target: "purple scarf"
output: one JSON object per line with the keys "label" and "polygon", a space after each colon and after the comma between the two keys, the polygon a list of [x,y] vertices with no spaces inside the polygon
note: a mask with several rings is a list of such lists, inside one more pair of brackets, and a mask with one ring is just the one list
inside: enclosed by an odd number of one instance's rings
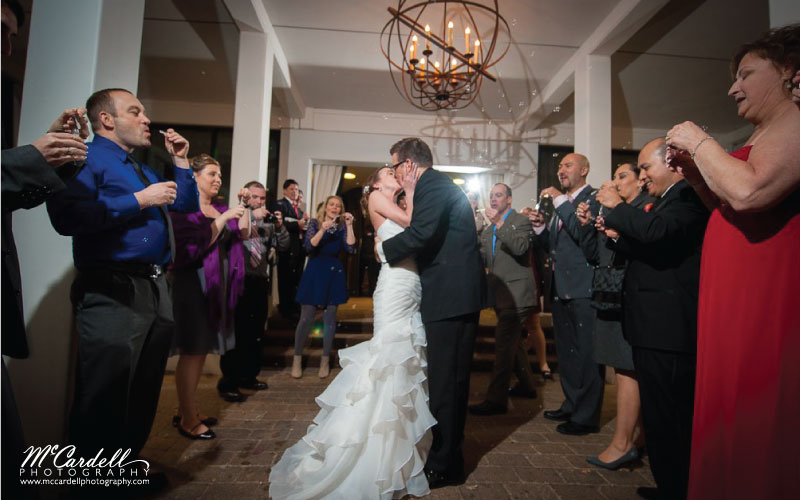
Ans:
{"label": "purple scarf", "polygon": [[[210,248],[212,219],[206,217],[201,211],[192,213],[170,212],[176,243],[176,252],[173,268],[177,270],[193,268],[201,261],[205,278],[208,316],[211,325],[215,325],[218,330],[228,325],[219,325],[222,315],[223,280],[219,257],[219,244],[227,245],[229,263],[228,270],[229,295],[227,299],[228,310],[226,315],[230,324],[234,317],[233,312],[244,287],[245,265],[245,254],[237,219],[227,221],[227,226],[233,237],[221,243],[219,237]],[[222,214],[229,208],[225,205],[212,200],[212,206]]]}

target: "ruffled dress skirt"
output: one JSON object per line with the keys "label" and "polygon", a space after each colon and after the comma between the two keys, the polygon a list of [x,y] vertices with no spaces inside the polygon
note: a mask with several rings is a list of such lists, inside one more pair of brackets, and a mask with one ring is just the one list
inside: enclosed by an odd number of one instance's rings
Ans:
{"label": "ruffled dress skirt", "polygon": [[421,287],[414,263],[407,261],[397,267],[383,264],[374,296],[374,336],[370,341],[339,351],[342,371],[316,399],[320,409],[304,437],[286,451],[270,473],[270,497],[276,499],[385,499],[400,498],[406,495],[423,496],[430,492],[423,469],[432,440],[430,428],[437,422],[429,412],[425,354],[426,338],[419,311]]}

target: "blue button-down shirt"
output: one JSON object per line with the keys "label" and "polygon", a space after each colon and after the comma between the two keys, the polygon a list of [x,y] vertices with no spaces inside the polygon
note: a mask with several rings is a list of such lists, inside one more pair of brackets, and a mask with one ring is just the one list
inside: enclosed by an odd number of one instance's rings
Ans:
{"label": "blue button-down shirt", "polygon": [[[67,188],[48,201],[47,208],[53,227],[62,235],[73,236],[73,256],[76,267],[80,269],[99,267],[111,261],[132,261],[155,264],[164,264],[170,259],[166,221],[158,207],[140,208],[134,193],[143,190],[145,186],[128,158],[127,152],[109,139],[96,135],[89,145],[86,163],[77,176],[67,183]],[[175,203],[169,206],[169,210],[184,212],[195,212],[200,209],[197,188],[191,169],[174,167],[177,196]],[[147,165],[141,165],[143,172],[151,183],[165,181]]]}
{"label": "blue button-down shirt", "polygon": [[[492,228],[492,257],[494,258],[495,254],[496,240],[497,240],[496,233],[496,227],[493,223]],[[502,221],[505,222],[511,212],[511,209],[508,209],[508,210],[502,218]]]}

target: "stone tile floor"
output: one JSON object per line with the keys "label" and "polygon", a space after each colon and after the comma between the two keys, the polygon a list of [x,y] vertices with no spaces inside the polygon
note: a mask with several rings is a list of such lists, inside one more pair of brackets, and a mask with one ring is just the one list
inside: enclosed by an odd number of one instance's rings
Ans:
{"label": "stone tile floor", "polygon": [[[201,381],[198,395],[203,413],[220,417],[216,440],[193,441],[180,436],[170,423],[177,402],[173,376],[168,375],[165,379],[155,425],[143,453],[153,468],[167,473],[172,486],[152,498],[165,499],[267,499],[269,470],[285,449],[301,437],[318,409],[313,398],[321,392],[329,380],[320,380],[316,375],[316,368],[306,368],[303,379],[293,380],[286,370],[263,370],[260,376],[270,384],[269,390],[254,393],[243,403],[226,403],[216,395],[216,378],[205,375]],[[541,384],[538,398],[532,400],[512,399],[509,413],[499,417],[468,417],[464,449],[469,477],[464,485],[435,490],[428,499],[635,499],[637,486],[654,486],[646,458],[632,467],[613,472],[595,468],[585,462],[586,456],[600,453],[610,441],[614,425],[616,386],[607,385],[601,421],[601,433],[582,437],[563,436],[555,431],[556,424],[541,417],[542,410],[556,408],[563,399],[558,380]],[[471,379],[471,403],[481,402],[490,373],[476,372]]]}

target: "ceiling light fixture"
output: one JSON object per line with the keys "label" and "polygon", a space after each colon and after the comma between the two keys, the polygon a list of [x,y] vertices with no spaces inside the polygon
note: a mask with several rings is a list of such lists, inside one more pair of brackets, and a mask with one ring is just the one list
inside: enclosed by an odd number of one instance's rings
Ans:
{"label": "ceiling light fixture", "polygon": [[[393,17],[384,27],[381,33],[381,49],[389,64],[393,83],[401,94],[414,106],[423,110],[458,109],[466,107],[474,101],[478,94],[484,77],[496,82],[496,78],[487,71],[502,59],[508,50],[509,43],[499,55],[495,54],[499,36],[503,29],[509,34],[508,24],[498,11],[498,0],[430,0],[412,4],[406,0],[399,0],[397,8],[387,8]],[[462,52],[456,47],[465,47]],[[440,23],[429,24],[440,19]]]}
{"label": "ceiling light fixture", "polygon": [[349,180],[357,179],[355,174],[350,172],[347,172],[343,174],[343,178]]}

